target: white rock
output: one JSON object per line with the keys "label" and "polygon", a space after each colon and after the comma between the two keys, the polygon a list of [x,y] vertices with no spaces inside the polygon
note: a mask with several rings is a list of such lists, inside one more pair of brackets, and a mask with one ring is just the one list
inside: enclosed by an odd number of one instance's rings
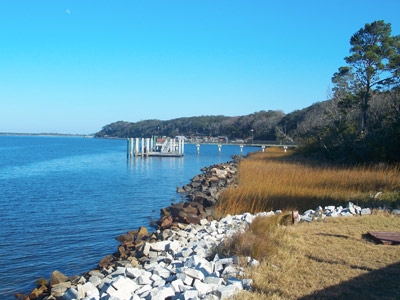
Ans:
{"label": "white rock", "polygon": [[92,276],[89,278],[89,282],[95,286],[99,286],[100,285],[102,281],[101,280],[98,276]]}
{"label": "white rock", "polygon": [[188,290],[183,293],[183,296],[185,300],[194,299],[198,297],[198,291],[194,289],[192,290]]}
{"label": "white rock", "polygon": [[179,279],[183,281],[184,285],[191,286],[193,282],[193,278],[183,273],[177,273],[177,279]]}
{"label": "white rock", "polygon": [[162,279],[159,275],[155,274],[152,274],[150,278],[152,281],[162,280]]}
{"label": "white rock", "polygon": [[155,287],[161,287],[166,285],[166,281],[162,279],[154,281],[152,286]]}
{"label": "white rock", "polygon": [[175,253],[179,252],[182,248],[179,242],[175,240],[175,241],[170,242],[167,246],[168,249],[166,250],[171,251],[174,253]]}
{"label": "white rock", "polygon": [[159,276],[164,279],[168,278],[170,276],[171,272],[167,268],[161,267],[156,267],[153,272],[153,274],[155,274]]}
{"label": "white rock", "polygon": [[204,274],[201,271],[191,268],[183,268],[181,272],[192,278],[201,280],[202,282],[205,278]]}
{"label": "white rock", "polygon": [[213,286],[202,282],[201,281],[196,279],[193,286],[198,292],[200,297],[205,295],[212,291],[213,290]]}
{"label": "white rock", "polygon": [[150,249],[154,251],[160,252],[165,251],[167,250],[167,246],[172,242],[169,241],[159,241],[161,242],[150,243]]}
{"label": "white rock", "polygon": [[200,222],[201,225],[205,225],[208,224],[208,220],[206,219],[201,219]]}
{"label": "white rock", "polygon": [[85,294],[85,296],[99,296],[99,291],[96,287],[95,285],[90,282],[86,282],[82,287]]}
{"label": "white rock", "polygon": [[184,285],[183,281],[181,279],[177,279],[171,282],[171,287],[174,289],[175,293],[178,293],[182,291],[182,288]]}
{"label": "white rock", "polygon": [[249,266],[252,267],[258,267],[260,264],[258,260],[254,259],[253,259],[249,262]]}
{"label": "white rock", "polygon": [[205,283],[210,284],[216,285],[220,286],[218,285],[223,285],[224,283],[224,279],[216,276],[207,276],[204,281]]}
{"label": "white rock", "polygon": [[141,273],[140,269],[134,268],[127,268],[126,270],[126,274],[128,277],[135,278],[139,277],[141,274]]}
{"label": "white rock", "polygon": [[113,287],[118,290],[123,290],[130,293],[136,291],[140,286],[134,281],[130,279],[120,276],[112,284]]}
{"label": "white rock", "polygon": [[244,279],[242,280],[243,286],[243,288],[246,289],[251,289],[251,288],[253,284],[253,280],[251,279]]}
{"label": "white rock", "polygon": [[150,278],[150,276],[146,275],[140,275],[136,280],[139,285],[148,285],[152,284],[152,282]]}
{"label": "white rock", "polygon": [[349,212],[348,212],[343,211],[339,214],[344,217],[349,217],[353,216],[353,214]]}
{"label": "white rock", "polygon": [[109,275],[111,275],[113,277],[117,277],[123,275],[121,276],[125,276],[125,269],[126,271],[125,267],[117,267],[117,269]]}
{"label": "white rock", "polygon": [[315,211],[311,209],[306,211],[301,215],[303,216],[310,215],[314,215],[315,213]]}
{"label": "white rock", "polygon": [[371,212],[370,208],[363,208],[362,210],[361,208],[360,214],[363,215],[370,215],[371,213]]}
{"label": "white rock", "polygon": [[231,285],[240,290],[244,289],[243,288],[243,284],[242,280],[238,279],[234,277],[232,277],[227,279],[227,284],[230,285]]}
{"label": "white rock", "polygon": [[138,295],[141,295],[151,290],[152,288],[152,286],[150,285],[145,285],[143,286],[134,292]]}
{"label": "white rock", "polygon": [[219,298],[222,299],[226,299],[233,296],[236,292],[237,292],[235,287],[233,286],[227,285],[229,286],[221,286],[217,289],[216,293]]}
{"label": "white rock", "polygon": [[150,298],[153,300],[163,300],[169,297],[171,297],[175,295],[175,294],[174,290],[170,287],[163,287],[158,290],[158,291],[151,293],[152,297]]}

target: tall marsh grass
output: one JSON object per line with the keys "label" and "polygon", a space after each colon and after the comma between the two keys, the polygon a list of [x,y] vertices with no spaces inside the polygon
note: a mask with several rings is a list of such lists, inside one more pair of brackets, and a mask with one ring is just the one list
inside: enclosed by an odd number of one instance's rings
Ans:
{"label": "tall marsh grass", "polygon": [[[301,211],[321,205],[343,205],[350,201],[363,205],[379,204],[379,200],[385,203],[391,202],[395,206],[400,204],[400,166],[375,166],[335,167],[307,161],[302,159],[290,152],[286,153],[276,148],[271,148],[264,153],[255,153],[239,164],[238,186],[228,189],[222,194],[217,210],[217,214],[236,214],[246,212],[254,212],[280,209],[284,210],[297,209]],[[379,192],[383,193],[378,199],[373,198]]]}

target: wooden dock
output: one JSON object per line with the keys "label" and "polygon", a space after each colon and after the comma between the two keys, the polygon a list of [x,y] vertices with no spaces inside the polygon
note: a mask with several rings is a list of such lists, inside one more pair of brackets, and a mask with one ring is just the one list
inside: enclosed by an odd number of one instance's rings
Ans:
{"label": "wooden dock", "polygon": [[145,157],[180,157],[184,156],[184,138],[163,138],[154,137],[150,138],[127,138],[127,157],[134,157],[138,156]]}

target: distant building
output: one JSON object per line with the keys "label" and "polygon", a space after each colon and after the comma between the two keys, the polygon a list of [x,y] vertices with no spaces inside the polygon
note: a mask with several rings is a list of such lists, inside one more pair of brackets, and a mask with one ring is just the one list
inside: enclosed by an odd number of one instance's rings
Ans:
{"label": "distant building", "polygon": [[226,136],[218,136],[218,142],[223,143],[228,143],[229,141],[228,137]]}

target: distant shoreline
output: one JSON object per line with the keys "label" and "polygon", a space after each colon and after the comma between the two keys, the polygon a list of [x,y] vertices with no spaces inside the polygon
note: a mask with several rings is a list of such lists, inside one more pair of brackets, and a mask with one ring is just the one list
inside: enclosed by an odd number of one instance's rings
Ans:
{"label": "distant shoreline", "polygon": [[93,135],[75,134],[69,134],[51,133],[16,133],[0,132],[0,136],[54,136],[77,137],[89,137],[91,138],[95,136]]}

